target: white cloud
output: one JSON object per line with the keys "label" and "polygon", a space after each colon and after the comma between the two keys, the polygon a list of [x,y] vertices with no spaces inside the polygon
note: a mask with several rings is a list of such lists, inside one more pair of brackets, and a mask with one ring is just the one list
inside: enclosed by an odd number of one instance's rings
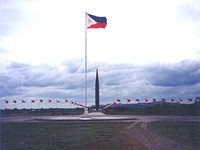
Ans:
{"label": "white cloud", "polygon": [[[118,98],[124,101],[128,98],[130,99],[134,99],[138,98],[142,100],[145,98],[149,99],[154,98],[159,99],[164,98],[169,99],[170,97],[187,99],[189,97],[194,99],[195,97],[199,96],[199,73],[200,61],[186,61],[175,64],[174,63],[168,64],[140,65],[120,64],[116,65],[100,64],[95,64],[99,67],[100,96],[101,104],[105,104],[113,101]],[[54,100],[59,99],[63,101],[65,98],[83,104],[85,100],[84,97],[84,70],[80,71],[81,63],[75,60],[73,64],[69,66],[67,61],[60,65],[59,69],[54,65],[41,65],[31,66],[26,64],[12,63],[6,66],[4,71],[0,75],[0,88],[2,89],[0,95],[1,103],[5,103],[3,100],[7,99],[11,102],[14,98],[19,101],[22,99],[29,101],[32,99],[38,100],[41,98],[46,101],[50,99]],[[88,73],[88,105],[94,105],[94,99],[95,66],[90,66]]]}
{"label": "white cloud", "polygon": [[[195,92],[199,84],[177,89],[177,87],[163,87],[156,85],[152,85],[150,78],[150,72],[145,70],[154,63],[176,63],[185,60],[199,60],[200,56],[200,2],[193,0],[155,0],[151,1],[145,0],[138,1],[124,0],[108,1],[104,0],[100,1],[88,0],[84,1],[78,0],[70,1],[62,0],[58,1],[54,0],[44,0],[22,1],[2,1],[0,8],[0,20],[3,20],[0,25],[4,32],[0,31],[0,61],[1,75],[4,80],[0,80],[0,85],[5,88],[5,93],[1,94],[2,97],[6,96],[13,98],[17,96],[16,92],[23,97],[30,98],[33,93],[22,94],[27,90],[29,91],[33,90],[43,97],[53,96],[64,97],[66,95],[81,101],[84,94],[84,72],[85,38],[85,11],[94,15],[101,16],[106,16],[108,23],[106,29],[95,29],[87,30],[87,38],[89,90],[89,96],[92,102],[94,98],[93,87],[94,70],[98,67],[101,71],[102,89],[101,93],[103,102],[106,102],[117,97],[121,98],[134,97],[147,97],[152,94],[163,96],[167,96],[167,93],[173,95],[172,89],[186,91],[187,88],[195,88],[190,93]],[[20,70],[20,65],[27,64],[26,67]],[[5,85],[8,78],[9,84]],[[10,70],[6,67],[14,67]],[[14,65],[13,62],[20,63]],[[28,73],[23,73],[25,69]],[[45,86],[46,90],[41,87]],[[20,89],[22,93],[19,94]]]}
{"label": "white cloud", "polygon": [[[199,52],[200,47],[198,43],[200,39],[199,34],[199,22],[179,16],[186,12],[188,15],[197,14],[199,4],[194,1],[132,1],[114,1],[116,3],[104,1],[99,2],[93,1],[75,1],[71,2],[65,1],[43,0],[41,1],[24,1],[20,7],[18,5],[11,9],[19,8],[23,10],[21,16],[22,20],[16,24],[17,29],[12,36],[2,37],[1,46],[9,51],[5,56],[9,61],[14,60],[20,62],[25,62],[33,64],[45,63],[55,63],[72,58],[84,58],[84,48],[85,37],[84,33],[85,23],[84,16],[85,10],[95,15],[106,16],[108,20],[108,24],[106,30],[87,30],[88,52],[88,59],[92,61],[112,62],[126,62],[140,64],[145,64],[153,62],[177,62],[186,59],[195,59],[199,58]],[[185,5],[193,11],[187,12],[182,9]]]}

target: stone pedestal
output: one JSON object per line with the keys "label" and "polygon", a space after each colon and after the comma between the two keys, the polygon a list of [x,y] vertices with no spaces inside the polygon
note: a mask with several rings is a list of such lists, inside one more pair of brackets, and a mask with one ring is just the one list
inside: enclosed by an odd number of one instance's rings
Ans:
{"label": "stone pedestal", "polygon": [[88,108],[84,108],[84,114],[80,116],[82,117],[80,118],[91,118],[90,114],[89,116]]}

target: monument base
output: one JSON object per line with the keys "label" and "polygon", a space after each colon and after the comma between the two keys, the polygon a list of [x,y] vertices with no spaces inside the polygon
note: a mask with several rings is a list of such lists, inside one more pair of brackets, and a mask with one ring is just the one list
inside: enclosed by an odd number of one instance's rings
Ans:
{"label": "monument base", "polygon": [[91,118],[90,114],[89,116],[88,108],[84,108],[84,114],[80,116],[82,117],[80,118]]}

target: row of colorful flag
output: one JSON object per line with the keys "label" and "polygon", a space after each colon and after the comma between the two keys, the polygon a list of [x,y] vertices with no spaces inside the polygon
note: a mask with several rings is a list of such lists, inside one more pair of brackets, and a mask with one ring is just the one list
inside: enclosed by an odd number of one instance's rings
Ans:
{"label": "row of colorful flag", "polygon": [[[171,102],[171,103],[175,102],[179,102],[180,103],[185,101],[190,102],[194,101],[190,98],[189,98],[186,100],[180,99],[180,98],[176,100],[172,98],[171,98],[168,100],[167,100],[163,98],[162,97],[161,102]],[[150,102],[154,102],[152,103],[157,102],[160,100],[158,100],[154,98],[153,98],[150,100],[149,100],[145,98],[143,101],[143,102],[147,103]],[[132,101],[135,102],[142,102],[142,100],[138,99],[133,100],[127,99],[126,101],[127,103],[131,103]]]}
{"label": "row of colorful flag", "polygon": [[[158,102],[159,100],[152,98],[154,99],[149,100],[145,98],[144,100],[136,99],[130,100],[132,99],[128,99],[127,98],[126,103],[129,103],[134,102],[132,103],[143,102],[147,103],[150,102]],[[180,102],[178,103],[184,102],[184,100],[180,99],[174,100],[176,99],[171,98],[168,102]],[[73,101],[68,101],[70,100],[65,99],[64,102],[68,102],[75,105],[79,106],[83,106],[82,105],[77,103]],[[30,102],[33,103],[38,102],[38,100],[35,100],[31,99],[31,101],[27,101],[23,100],[19,101],[22,103]],[[56,100],[54,101],[50,99],[48,99],[47,102],[49,103],[54,102],[59,103],[64,101],[62,100]],[[115,104],[123,102],[119,99],[118,99],[115,101],[114,102]],[[12,99],[12,103],[18,103],[20,102],[14,99],[13,101]],[[190,102],[193,102],[193,100],[189,98],[185,101]],[[41,99],[39,99],[40,104],[41,103],[45,102],[45,100]],[[163,98],[160,100],[163,102],[167,102],[167,100]],[[7,104],[11,101],[5,100],[5,103]]]}
{"label": "row of colorful flag", "polygon": [[[106,108],[112,107],[118,104],[119,103],[121,103],[121,101],[122,100],[118,99],[112,103],[109,104],[104,107],[103,109],[108,109]],[[126,102],[128,104],[133,103],[131,102],[136,103],[142,102],[140,99],[136,99],[132,100],[131,99],[127,99]],[[152,103],[150,102],[154,103],[159,101],[154,98],[151,100],[149,100],[145,98],[143,101],[143,102],[147,103]],[[172,98],[168,101],[171,103],[172,103],[176,102],[181,103],[185,101],[183,100],[179,98],[179,99],[175,101],[176,100]],[[167,102],[166,99],[162,98],[161,101],[163,103]],[[192,99],[188,98],[187,102],[190,103],[192,103]],[[198,101],[199,102],[200,102],[199,98]]]}
{"label": "row of colorful flag", "polygon": [[[149,100],[145,98],[144,100],[136,99],[130,100],[132,99],[128,99],[127,98],[126,103],[131,103],[131,102],[135,103],[140,102],[145,102],[146,103],[151,102],[155,103],[153,102],[157,102],[160,100],[158,100],[154,98],[153,98],[150,100]],[[183,100],[179,98],[179,99],[176,100],[172,98],[167,102],[178,102],[180,103],[185,101],[190,102],[194,101],[190,98],[186,99],[188,100]],[[161,102],[166,102],[168,101],[167,100],[163,98],[162,97]],[[113,103],[119,103],[122,101],[118,99]]]}
{"label": "row of colorful flag", "polygon": [[[66,99],[64,100],[65,103],[69,103],[73,105],[78,106],[85,108],[88,108],[84,105],[80,104],[73,101],[70,101]],[[42,103],[46,101],[42,99],[36,100],[31,99],[31,101],[27,101],[23,100],[19,101],[22,103],[26,103],[28,102],[35,103],[37,102]],[[58,100],[54,101],[50,99],[48,99],[47,102],[50,103],[54,102],[59,103],[64,102],[60,100]],[[12,99],[11,103],[15,104],[20,102],[14,99],[13,101]],[[6,100],[5,99],[5,103],[8,104],[10,101]]]}

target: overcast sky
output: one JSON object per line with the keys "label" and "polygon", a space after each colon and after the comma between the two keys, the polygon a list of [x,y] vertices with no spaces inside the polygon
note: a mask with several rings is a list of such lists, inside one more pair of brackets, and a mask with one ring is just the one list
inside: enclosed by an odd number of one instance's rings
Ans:
{"label": "overcast sky", "polygon": [[107,17],[107,25],[105,29],[88,29],[87,34],[88,68],[88,105],[94,104],[94,94],[95,72],[96,68],[99,68],[100,91],[100,103],[104,104],[115,101],[117,98],[124,101],[128,98],[132,100],[138,98],[142,100],[155,98],[159,100],[162,98],[168,99],[173,98],[177,99],[182,97],[185,101],[189,98],[195,99],[200,93],[200,1],[198,0],[132,0],[119,0],[111,1],[103,0],[99,1],[95,0],[75,0],[71,1],[61,0],[0,0],[0,92],[1,108],[5,107],[4,104],[6,99],[12,102],[13,99],[30,101],[32,99],[38,100],[57,99],[63,100],[66,98],[73,101],[84,104],[85,103],[84,78],[85,36],[85,11],[96,16],[103,16]]}

